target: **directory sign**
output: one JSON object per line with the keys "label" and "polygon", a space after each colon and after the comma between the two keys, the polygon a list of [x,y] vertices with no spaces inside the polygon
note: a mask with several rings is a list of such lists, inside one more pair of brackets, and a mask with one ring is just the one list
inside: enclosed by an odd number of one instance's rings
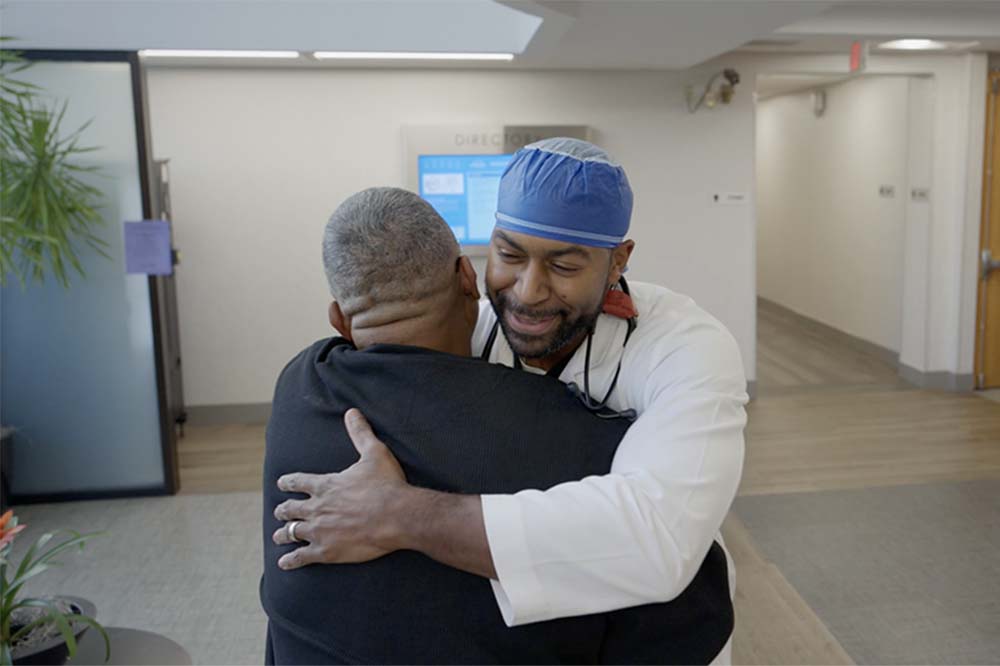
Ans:
{"label": "directory sign", "polygon": [[461,245],[488,245],[494,225],[500,177],[512,156],[511,154],[480,155],[418,155],[419,194],[433,206],[451,228]]}

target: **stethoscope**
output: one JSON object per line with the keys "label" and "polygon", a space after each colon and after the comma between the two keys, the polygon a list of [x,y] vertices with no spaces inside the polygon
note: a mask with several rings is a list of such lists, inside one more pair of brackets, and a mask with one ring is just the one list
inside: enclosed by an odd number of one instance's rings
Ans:
{"label": "stethoscope", "polygon": [[[584,387],[582,391],[573,381],[566,386],[583,404],[590,411],[601,418],[624,418],[633,421],[637,415],[635,409],[627,409],[619,411],[611,409],[607,404],[611,395],[616,387],[620,373],[626,346],[637,325],[635,315],[627,318],[627,329],[623,345],[622,355],[619,359],[616,370],[610,385],[602,400],[596,401],[592,398],[590,392],[589,373],[594,328],[590,330],[587,337],[585,352]],[[488,361],[498,333],[500,322],[498,317],[492,327],[481,355],[482,359]],[[617,284],[626,295],[631,295],[626,279],[622,276]],[[513,369],[522,369],[522,364],[518,354],[513,354]]]}

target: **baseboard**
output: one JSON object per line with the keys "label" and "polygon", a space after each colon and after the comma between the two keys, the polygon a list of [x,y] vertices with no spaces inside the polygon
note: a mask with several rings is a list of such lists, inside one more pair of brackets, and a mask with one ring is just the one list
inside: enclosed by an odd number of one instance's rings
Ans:
{"label": "baseboard", "polygon": [[844,332],[794,311],[769,299],[758,297],[758,307],[767,309],[784,317],[795,320],[796,324],[825,336],[831,337],[860,352],[881,360],[897,367],[899,375],[903,380],[920,388],[953,392],[965,392],[975,390],[974,374],[958,374],[945,371],[923,372],[900,362],[898,353],[874,343]]}
{"label": "baseboard", "polygon": [[975,379],[973,374],[959,374],[942,371],[924,372],[901,363],[899,367],[900,376],[905,380],[923,389],[957,392],[967,392],[975,389]]}
{"label": "baseboard", "polygon": [[899,354],[895,351],[859,337],[855,336],[799,313],[771,300],[758,296],[758,306],[789,318],[795,319],[798,324],[805,328],[810,329],[821,335],[832,338],[859,352],[872,356],[892,365],[897,365],[899,361]]}
{"label": "baseboard", "polygon": [[246,403],[240,404],[186,406],[189,425],[202,426],[236,424],[264,424],[269,420],[271,411],[271,403]]}
{"label": "baseboard", "polygon": [[171,495],[170,491],[164,484],[151,486],[109,490],[30,493],[23,494],[11,492],[9,498],[9,505],[17,505],[110,499],[145,497]]}

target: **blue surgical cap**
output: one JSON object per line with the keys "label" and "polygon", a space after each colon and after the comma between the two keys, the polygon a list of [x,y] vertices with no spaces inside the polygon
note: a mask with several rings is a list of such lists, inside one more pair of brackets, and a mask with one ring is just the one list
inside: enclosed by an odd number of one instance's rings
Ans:
{"label": "blue surgical cap", "polygon": [[553,138],[530,144],[515,153],[500,179],[496,228],[561,241],[610,249],[621,243],[628,231],[633,201],[633,195],[624,170],[605,151],[590,143],[572,138]]}

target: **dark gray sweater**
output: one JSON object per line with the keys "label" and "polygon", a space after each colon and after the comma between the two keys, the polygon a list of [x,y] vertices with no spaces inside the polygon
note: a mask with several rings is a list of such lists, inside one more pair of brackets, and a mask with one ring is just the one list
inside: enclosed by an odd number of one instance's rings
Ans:
{"label": "dark gray sweater", "polygon": [[269,618],[268,662],[283,664],[358,663],[708,663],[731,635],[733,620],[724,553],[714,544],[693,584],[674,602],[508,628],[504,625],[488,580],[442,565],[416,552],[402,551],[365,564],[312,566],[287,573],[277,569],[276,560],[292,546],[275,546],[269,537],[280,525],[271,515],[278,503],[295,496],[278,492],[276,478],[294,471],[321,473],[343,470],[359,458],[343,427],[343,413],[351,407],[359,407],[400,462],[410,484],[460,493],[507,493],[529,488],[546,489],[556,484],[608,472],[616,448],[629,422],[598,418],[586,411],[559,381],[470,359],[406,346],[380,345],[359,351],[337,338],[317,342],[294,358],[279,377],[267,434],[263,506],[264,566],[260,597]]}

